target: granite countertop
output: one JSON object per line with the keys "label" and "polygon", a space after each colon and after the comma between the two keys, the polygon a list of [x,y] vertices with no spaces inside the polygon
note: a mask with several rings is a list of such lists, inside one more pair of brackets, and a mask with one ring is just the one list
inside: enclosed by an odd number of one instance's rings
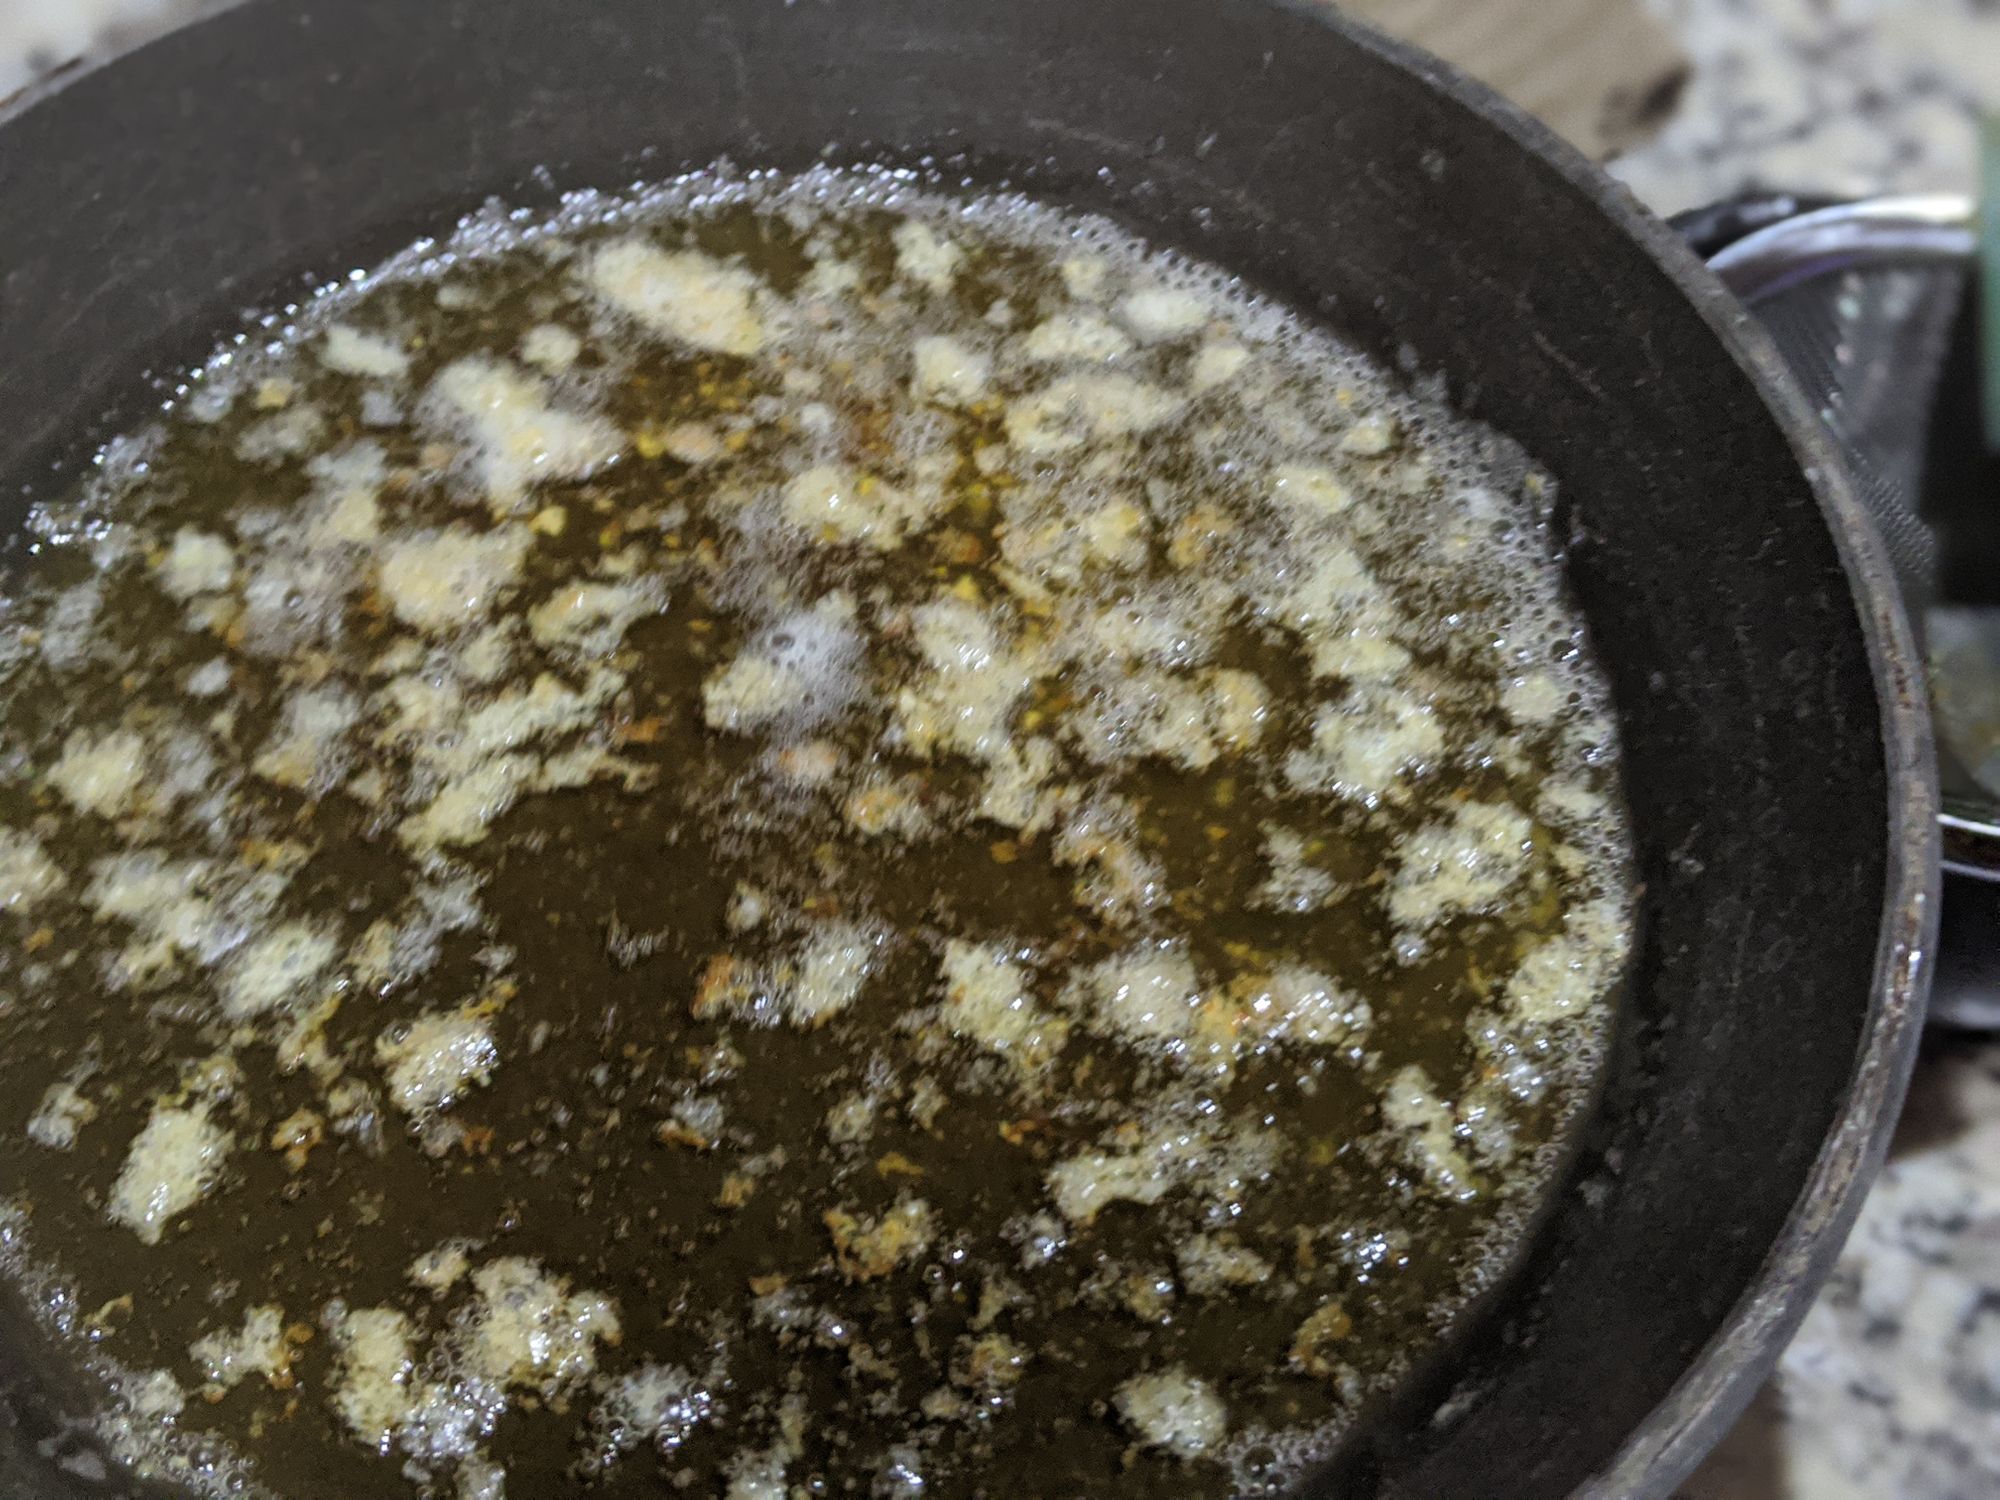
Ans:
{"label": "granite countertop", "polygon": [[[1682,1492],[1683,1500],[1972,1500],[2000,1494],[2000,1039],[1935,1038],[1927,1048],[1892,1155],[1830,1284],[1751,1412]],[[1847,194],[1971,188],[1978,109],[2000,110],[2000,0],[1604,0],[1644,4],[1689,59],[1688,80],[1664,125],[1611,167],[1646,202],[1665,214],[1757,188]],[[227,0],[0,0],[0,99],[92,46],[132,39]],[[1438,4],[1412,0],[1411,13],[1444,15]]]}
{"label": "granite countertop", "polygon": [[1614,164],[1612,169],[1648,204],[1666,215],[1755,188],[1852,197],[1885,192],[1969,190],[1976,174],[1978,111],[2000,109],[2000,0],[1643,0],[1678,38],[1694,66],[1676,112],[1657,137]]}

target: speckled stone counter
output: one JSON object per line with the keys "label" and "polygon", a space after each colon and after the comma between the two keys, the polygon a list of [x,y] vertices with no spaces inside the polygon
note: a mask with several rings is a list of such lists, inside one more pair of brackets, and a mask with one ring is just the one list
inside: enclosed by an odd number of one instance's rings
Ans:
{"label": "speckled stone counter", "polygon": [[[1922,1063],[1891,1163],[1874,1192],[1833,1280],[1751,1412],[1683,1492],[1684,1500],[1983,1500],[2000,1495],[2000,1041],[1935,1040]],[[1693,66],[1678,107],[1655,137],[1612,168],[1650,205],[1666,214],[1753,188],[1858,194],[1970,186],[1978,109],[2000,109],[2000,0],[1644,0],[1678,40]],[[111,35],[125,41],[226,0],[0,0],[0,98]]]}
{"label": "speckled stone counter", "polygon": [[1670,214],[1752,188],[1849,195],[1968,188],[1976,170],[1976,118],[1981,107],[2000,110],[2000,0],[1644,0],[1677,36],[1694,66],[1674,117],[1653,141],[1615,164],[1614,171],[1657,211]]}

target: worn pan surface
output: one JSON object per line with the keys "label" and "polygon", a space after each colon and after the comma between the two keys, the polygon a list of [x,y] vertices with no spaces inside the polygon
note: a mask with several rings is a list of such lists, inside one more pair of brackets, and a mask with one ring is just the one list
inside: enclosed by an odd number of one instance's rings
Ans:
{"label": "worn pan surface", "polygon": [[[1793,397],[1766,341],[1677,243],[1580,158],[1488,93],[1309,4],[1249,0],[473,0],[257,0],[17,108],[0,131],[0,521],[149,399],[141,375],[195,358],[246,309],[316,276],[363,266],[496,194],[532,205],[559,187],[614,186],[730,156],[741,165],[934,158],[953,178],[1008,179],[1220,261],[1414,370],[1443,374],[1463,408],[1515,435],[1560,477],[1568,498],[1573,580],[1615,681],[1645,883],[1645,936],[1624,1046],[1589,1150],[1522,1272],[1432,1382],[1339,1460],[1329,1494],[1433,1496],[1665,1495],[1749,1397],[1836,1252],[1900,1098],[1918,1025],[1931,900],[1934,793],[1919,687],[1882,558],[1815,424]],[[11,1308],[0,1347],[0,1493],[117,1493],[57,1422],[84,1394]]]}

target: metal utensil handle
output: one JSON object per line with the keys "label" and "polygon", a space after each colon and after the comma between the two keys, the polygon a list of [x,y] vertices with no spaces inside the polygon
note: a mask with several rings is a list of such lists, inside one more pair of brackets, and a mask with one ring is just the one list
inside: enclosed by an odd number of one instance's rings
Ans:
{"label": "metal utensil handle", "polygon": [[1939,816],[1942,835],[1942,867],[1948,872],[1992,883],[2000,883],[2000,824],[1965,810],[1953,811],[1948,809]]}
{"label": "metal utensil handle", "polygon": [[1710,268],[1746,303],[1754,305],[1803,282],[1841,271],[1889,264],[1966,263],[1976,251],[1975,206],[1967,195],[1940,194],[1884,198],[1831,206],[1778,222],[1735,241],[1709,257]]}

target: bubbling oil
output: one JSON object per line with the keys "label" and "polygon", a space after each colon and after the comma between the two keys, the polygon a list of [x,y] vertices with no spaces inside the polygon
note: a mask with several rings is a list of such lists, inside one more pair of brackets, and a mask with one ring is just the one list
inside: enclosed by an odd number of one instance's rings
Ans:
{"label": "bubbling oil", "polygon": [[1324,1454],[1516,1253],[1591,1095],[1632,933],[1628,846],[1610,707],[1549,532],[1553,485],[1525,456],[1218,270],[1028,198],[948,194],[891,173],[705,174],[625,198],[575,197],[550,221],[492,211],[228,347],[69,499],[40,511],[0,629],[0,972],[0,1187],[12,1270],[108,1386],[106,1433],[130,1463],[202,1487],[297,1495],[649,1493],[1266,1494]]}

